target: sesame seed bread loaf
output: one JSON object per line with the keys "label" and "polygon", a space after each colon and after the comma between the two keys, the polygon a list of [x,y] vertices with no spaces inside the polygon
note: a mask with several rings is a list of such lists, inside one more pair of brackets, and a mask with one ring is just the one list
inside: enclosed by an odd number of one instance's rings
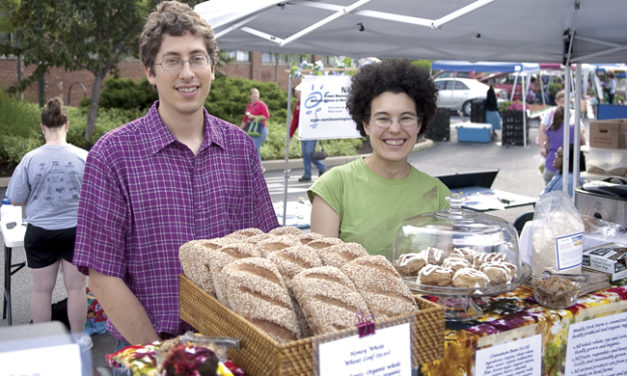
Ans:
{"label": "sesame seed bread loaf", "polygon": [[246,318],[280,343],[292,341],[301,337],[292,301],[284,281],[274,264],[265,258],[253,257],[234,261],[223,268],[222,272],[225,282],[225,291],[232,310]]}
{"label": "sesame seed bread loaf", "polygon": [[301,243],[306,245],[310,242],[317,239],[324,238],[324,235],[318,233],[312,232],[303,232],[301,235],[297,236]]}
{"label": "sesame seed bread loaf", "polygon": [[282,226],[273,229],[268,232],[268,234],[273,235],[291,235],[298,236],[304,233],[304,231],[294,226]]}
{"label": "sesame seed bread loaf", "polygon": [[322,238],[315,239],[307,243],[307,245],[315,249],[320,249],[328,247],[336,244],[340,244],[344,242],[340,239],[339,238],[327,237],[320,237]]}
{"label": "sesame seed bread loaf", "polygon": [[323,265],[339,267],[350,261],[360,257],[367,256],[368,254],[367,250],[359,243],[349,242],[346,243],[343,242],[318,249],[317,252],[322,261]]}
{"label": "sesame seed bread loaf", "polygon": [[209,268],[210,248],[204,247],[201,240],[193,240],[183,244],[179,249],[179,258],[184,274],[192,281],[199,286],[210,295],[215,296],[215,291],[211,274]]}
{"label": "sesame seed bread loaf", "polygon": [[292,235],[274,235],[257,243],[257,247],[260,252],[262,257],[267,257],[271,253],[283,249],[297,245],[301,245],[301,243],[296,236]]}
{"label": "sesame seed bread loaf", "polygon": [[290,281],[295,275],[306,269],[322,266],[320,258],[314,249],[305,245],[298,245],[290,247],[270,253],[267,258],[274,263],[277,268],[286,281]]}
{"label": "sesame seed bread loaf", "polygon": [[370,312],[374,316],[375,321],[387,319],[401,314],[405,314],[417,311],[419,309],[409,289],[391,263],[383,255],[368,255],[353,260],[343,265],[340,269],[343,272],[352,280],[355,285],[356,289],[360,292],[367,304]]}
{"label": "sesame seed bread loaf", "polygon": [[328,266],[323,266],[304,270],[296,275],[289,284],[312,330],[314,335],[329,333],[342,330],[346,328],[354,327],[357,323],[356,313],[360,311],[367,315],[370,313],[362,295],[356,290],[352,281],[336,267]]}
{"label": "sesame seed bread loaf", "polygon": [[210,269],[217,299],[229,308],[230,306],[224,290],[225,279],[221,274],[222,269],[231,262],[240,259],[252,257],[257,257],[261,256],[259,250],[254,245],[247,243],[234,241],[234,242],[224,246],[214,251],[209,260]]}

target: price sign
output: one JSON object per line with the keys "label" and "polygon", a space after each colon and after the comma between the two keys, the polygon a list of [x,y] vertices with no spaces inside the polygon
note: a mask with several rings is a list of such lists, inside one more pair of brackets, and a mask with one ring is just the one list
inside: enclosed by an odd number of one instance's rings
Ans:
{"label": "price sign", "polygon": [[350,376],[382,376],[387,375],[412,376],[410,323],[404,323],[399,325],[381,329],[376,327],[376,333],[361,338],[356,335],[324,343],[318,345],[319,376],[327,376],[345,375]]}

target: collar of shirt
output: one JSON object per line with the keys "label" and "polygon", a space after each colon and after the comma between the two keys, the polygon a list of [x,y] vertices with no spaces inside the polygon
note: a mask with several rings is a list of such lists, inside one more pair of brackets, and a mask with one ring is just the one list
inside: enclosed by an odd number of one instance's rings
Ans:
{"label": "collar of shirt", "polygon": [[[146,128],[148,136],[152,141],[149,145],[149,150],[152,154],[156,153],[174,142],[178,142],[172,133],[168,129],[158,114],[159,101],[157,99],[153,104],[145,116]],[[214,116],[210,115],[207,110],[203,107],[204,121],[204,137],[199,152],[207,148],[212,142],[221,148],[225,149],[225,137],[224,130]]]}

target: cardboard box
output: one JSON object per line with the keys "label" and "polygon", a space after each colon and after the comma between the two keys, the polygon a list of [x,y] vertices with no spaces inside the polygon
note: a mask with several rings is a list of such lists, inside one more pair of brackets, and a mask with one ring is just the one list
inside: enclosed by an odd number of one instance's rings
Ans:
{"label": "cardboard box", "polygon": [[608,120],[598,120],[590,121],[590,146],[593,147],[599,148],[622,149],[627,148],[627,142],[626,138],[627,130],[627,119],[612,119]]}
{"label": "cardboard box", "polygon": [[611,243],[592,248],[584,251],[583,254],[583,267],[594,270],[606,273],[610,275],[612,281],[627,278],[627,246],[615,243]]}

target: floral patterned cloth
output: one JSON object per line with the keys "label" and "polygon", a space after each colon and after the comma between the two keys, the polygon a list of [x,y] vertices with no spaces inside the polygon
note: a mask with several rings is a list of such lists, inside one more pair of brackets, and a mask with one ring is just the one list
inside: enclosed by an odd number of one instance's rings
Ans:
{"label": "floral patterned cloth", "polygon": [[[149,344],[138,346],[128,346],[115,353],[106,355],[106,359],[110,367],[126,369],[129,376],[159,376],[157,360],[157,355],[162,344],[162,341],[156,341]],[[220,362],[217,371],[217,375],[222,376],[246,376],[245,372],[230,360],[224,362]]]}
{"label": "floral patterned cloth", "polygon": [[479,319],[461,322],[447,321],[447,328],[445,336],[445,354],[444,359],[421,365],[421,374],[433,376],[469,376],[474,374],[474,355],[477,349],[493,344],[524,338],[536,334],[542,334],[542,375],[555,376],[564,374],[568,334],[568,329],[570,324],[621,312],[627,311],[627,286],[615,286],[579,297],[577,303],[567,309],[555,310],[543,307],[535,301],[531,287],[522,286],[516,290],[490,299],[484,314]]}

